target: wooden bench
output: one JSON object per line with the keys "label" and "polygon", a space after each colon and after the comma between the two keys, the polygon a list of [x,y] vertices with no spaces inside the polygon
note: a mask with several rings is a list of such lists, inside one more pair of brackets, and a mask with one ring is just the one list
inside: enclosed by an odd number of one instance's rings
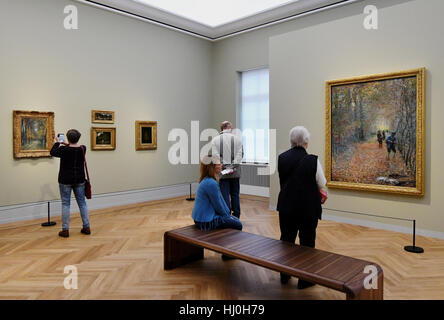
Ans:
{"label": "wooden bench", "polygon": [[[232,229],[218,229],[210,231],[201,231],[195,225],[165,232],[164,237],[164,269],[168,270],[204,258],[204,248],[246,261],[272,270],[280,272],[346,293],[346,298],[356,300],[383,300],[383,272],[380,266],[374,263],[307,247],[305,247],[258,235]],[[367,266],[375,266],[377,271],[377,289],[366,289],[363,280],[371,274],[363,272]],[[370,282],[370,286],[374,283]]]}

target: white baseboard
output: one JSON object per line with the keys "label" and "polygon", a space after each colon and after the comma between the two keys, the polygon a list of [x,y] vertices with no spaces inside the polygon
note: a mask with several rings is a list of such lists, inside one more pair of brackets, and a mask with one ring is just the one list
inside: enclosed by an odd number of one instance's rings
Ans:
{"label": "white baseboard", "polygon": [[[145,189],[112,193],[97,195],[93,195],[92,199],[87,200],[88,210],[94,210],[138,203],[175,197],[189,195],[189,184],[174,185]],[[45,218],[48,214],[48,206],[47,202],[38,202],[29,204],[8,206],[0,209],[0,225],[4,224],[24,221]],[[51,217],[61,215],[61,201],[50,201],[50,209]],[[71,213],[79,212],[79,209],[74,198],[71,198]],[[192,193],[195,193],[198,183],[192,183]]]}
{"label": "white baseboard", "polygon": [[265,197],[269,197],[269,188],[267,187],[254,186],[250,185],[245,185],[241,184],[240,187],[240,193],[243,194],[253,195]]}
{"label": "white baseboard", "polygon": [[[375,222],[362,219],[358,219],[350,218],[328,214],[322,214],[322,219],[325,220],[354,225],[362,226],[377,229],[390,231],[413,235],[413,226],[405,227],[391,224]],[[444,232],[440,232],[416,228],[416,235],[433,238],[440,239],[444,239]],[[269,210],[276,211],[276,207],[271,205]]]}

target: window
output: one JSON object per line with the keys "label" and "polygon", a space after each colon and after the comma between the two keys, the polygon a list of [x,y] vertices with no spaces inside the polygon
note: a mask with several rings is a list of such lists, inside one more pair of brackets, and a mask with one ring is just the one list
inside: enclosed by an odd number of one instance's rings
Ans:
{"label": "window", "polygon": [[240,120],[240,128],[242,131],[242,135],[244,151],[244,162],[269,163],[269,69],[257,69],[252,71],[241,72],[240,108],[239,112]]}

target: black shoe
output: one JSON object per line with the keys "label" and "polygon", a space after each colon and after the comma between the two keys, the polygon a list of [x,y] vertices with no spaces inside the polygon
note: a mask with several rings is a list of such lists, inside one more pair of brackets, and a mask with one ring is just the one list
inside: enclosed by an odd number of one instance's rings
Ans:
{"label": "black shoe", "polygon": [[82,228],[81,231],[82,234],[89,235],[91,234],[91,231],[89,227],[85,228]]}
{"label": "black shoe", "polygon": [[237,258],[232,257],[222,254],[221,258],[222,258],[223,261],[226,261],[235,259]]}
{"label": "black shoe", "polygon": [[316,284],[303,280],[299,279],[298,282],[297,288],[300,289],[305,289],[313,286]]}
{"label": "black shoe", "polygon": [[291,276],[284,274],[282,274],[281,272],[280,277],[281,284],[287,284],[289,281],[291,277]]}
{"label": "black shoe", "polygon": [[59,232],[59,236],[62,237],[66,238],[69,237],[69,230],[63,230]]}

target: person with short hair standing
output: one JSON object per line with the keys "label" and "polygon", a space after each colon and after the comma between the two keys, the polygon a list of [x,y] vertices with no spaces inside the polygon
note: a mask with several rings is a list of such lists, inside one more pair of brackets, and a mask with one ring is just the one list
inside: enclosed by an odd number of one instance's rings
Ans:
{"label": "person with short hair standing", "polygon": [[85,162],[86,146],[77,144],[82,134],[77,130],[71,128],[66,135],[68,142],[60,142],[59,136],[55,138],[56,141],[50,152],[51,156],[60,158],[60,168],[58,178],[60,192],[62,204],[62,231],[58,232],[60,237],[69,237],[70,211],[71,192],[73,191],[80,210],[83,226],[80,233],[88,235],[91,234],[88,210],[85,198]]}
{"label": "person with short hair standing", "polygon": [[[322,210],[321,204],[326,201],[326,193],[323,189],[326,184],[326,179],[317,156],[308,154],[306,150],[308,146],[310,135],[308,131],[305,127],[298,126],[291,129],[290,134],[291,149],[279,155],[278,162],[278,170],[281,190],[279,194],[277,208],[281,233],[281,240],[286,242],[295,243],[296,238],[299,234],[300,245],[315,248],[316,230],[318,222],[321,218]],[[315,284],[299,279],[298,284],[299,289],[307,288]],[[290,276],[281,272],[281,283],[285,284],[289,281]]]}
{"label": "person with short hair standing", "polygon": [[231,210],[233,215],[238,218],[240,218],[241,211],[240,204],[240,190],[241,164],[243,156],[243,148],[241,139],[232,133],[232,124],[228,121],[221,122],[221,133],[212,140],[212,153],[220,158],[222,162],[222,172],[220,175],[219,185],[224,199],[227,205]]}

